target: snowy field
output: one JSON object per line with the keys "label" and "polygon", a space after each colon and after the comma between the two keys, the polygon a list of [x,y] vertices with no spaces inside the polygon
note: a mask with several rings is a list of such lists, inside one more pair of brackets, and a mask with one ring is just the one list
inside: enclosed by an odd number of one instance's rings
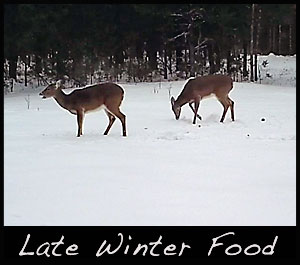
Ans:
{"label": "snowy field", "polygon": [[[102,135],[109,121],[103,111],[87,114],[85,118],[83,136],[76,138],[77,126],[76,117],[59,107],[53,99],[42,100],[37,94],[44,88],[37,89],[33,92],[22,91],[4,96],[4,225],[70,226],[135,225],[199,226],[248,225],[252,226],[296,225],[296,57],[276,57],[271,54],[267,70],[273,77],[272,82],[263,79],[262,84],[234,83],[234,88],[230,95],[235,102],[236,122],[231,122],[229,111],[223,124],[219,123],[222,112],[222,105],[212,97],[202,101],[199,112],[203,120],[197,122],[197,126],[192,125],[192,113],[187,105],[183,107],[180,119],[175,121],[169,101],[169,89],[176,98],[183,87],[184,81],[164,82],[159,89],[159,83],[121,84],[125,90],[125,99],[120,109],[126,114],[128,138],[121,137],[121,124],[117,119],[108,136]],[[30,109],[25,100],[30,94]]]}

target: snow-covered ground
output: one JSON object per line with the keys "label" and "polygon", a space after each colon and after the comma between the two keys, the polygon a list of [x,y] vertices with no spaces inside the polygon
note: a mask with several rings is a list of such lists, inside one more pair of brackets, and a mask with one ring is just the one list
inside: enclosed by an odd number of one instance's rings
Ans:
{"label": "snow-covered ground", "polygon": [[[125,98],[121,108],[127,116],[128,138],[121,137],[121,124],[117,119],[108,136],[102,135],[109,121],[103,111],[87,114],[84,123],[84,136],[76,138],[77,125],[75,116],[60,108],[53,99],[42,100],[38,95],[40,90],[5,95],[4,102],[4,225],[70,225],[120,225],[124,226],[133,225],[194,225],[198,226],[207,225],[296,225],[296,57],[277,57],[270,55],[268,69],[273,81],[260,84],[246,83],[234,83],[234,88],[230,95],[235,102],[236,121],[231,123],[229,111],[223,124],[219,123],[223,107],[213,98],[205,99],[199,107],[203,120],[192,126],[192,113],[188,106],[183,107],[180,120],[176,121],[170,108],[169,89],[172,95],[177,96],[183,87],[184,81],[162,83],[160,89],[158,83],[120,84],[125,88]],[[30,109],[26,106],[29,93]]]}
{"label": "snow-covered ground", "polygon": [[295,74],[296,66],[296,56],[276,56],[272,53],[267,56],[258,56],[258,68],[260,73],[261,83],[263,84],[267,84],[283,86],[296,86],[296,72]]}

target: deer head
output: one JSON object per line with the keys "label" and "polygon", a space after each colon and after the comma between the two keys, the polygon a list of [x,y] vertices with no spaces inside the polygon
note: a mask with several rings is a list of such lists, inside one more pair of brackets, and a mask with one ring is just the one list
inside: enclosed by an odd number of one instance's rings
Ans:
{"label": "deer head", "polygon": [[181,111],[181,107],[177,104],[176,103],[175,99],[172,95],[171,99],[171,103],[172,109],[175,115],[176,120],[178,120],[180,116]]}
{"label": "deer head", "polygon": [[58,89],[62,89],[63,88],[62,81],[60,80],[55,83],[53,83],[47,86],[39,95],[42,96],[43,99],[50,98],[50,97],[54,97]]}

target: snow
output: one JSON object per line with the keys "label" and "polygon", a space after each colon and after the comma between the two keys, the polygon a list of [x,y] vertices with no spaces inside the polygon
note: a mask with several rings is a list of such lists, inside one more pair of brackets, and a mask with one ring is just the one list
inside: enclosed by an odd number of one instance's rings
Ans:
{"label": "snow", "polygon": [[[128,137],[121,137],[121,123],[117,119],[108,136],[102,135],[109,121],[103,111],[90,113],[85,116],[83,137],[76,137],[77,128],[76,117],[63,109],[52,99],[43,100],[37,94],[44,88],[7,94],[4,99],[4,226],[26,225],[52,226],[63,225],[71,226],[138,225],[223,226],[262,225],[296,225],[296,57],[275,56],[271,54],[268,58],[268,70],[273,76],[272,81],[263,79],[261,83],[235,83],[230,96],[235,102],[236,122],[231,122],[229,110],[223,124],[219,122],[222,112],[222,105],[212,97],[201,101],[199,114],[203,117],[196,126],[192,124],[192,113],[187,105],[183,107],[180,119],[176,121],[170,107],[169,92],[176,98],[186,81],[154,83],[121,84],[125,90],[125,99],[120,109],[126,114]],[[30,94],[30,107],[28,110],[26,99]]]}
{"label": "snow", "polygon": [[[269,84],[273,85],[286,86],[288,83],[288,86],[296,86],[296,76],[295,72],[296,62],[296,55],[292,56],[277,56],[271,53],[267,56],[258,56],[258,65],[263,84]],[[264,67],[263,63],[265,60],[267,63]]]}

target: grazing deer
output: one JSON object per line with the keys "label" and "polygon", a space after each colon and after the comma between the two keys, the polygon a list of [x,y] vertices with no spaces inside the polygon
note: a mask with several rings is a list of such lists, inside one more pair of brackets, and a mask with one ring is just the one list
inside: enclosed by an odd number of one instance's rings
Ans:
{"label": "grazing deer", "polygon": [[56,84],[50,84],[39,94],[43,99],[53,97],[61,107],[67,110],[72,114],[77,115],[77,119],[78,127],[77,137],[83,134],[82,129],[83,121],[85,113],[102,109],[103,107],[109,119],[109,123],[103,135],[107,135],[114,122],[117,116],[121,122],[122,126],[123,136],[126,136],[126,126],[125,122],[126,116],[121,112],[119,108],[123,99],[124,95],[124,91],[119,85],[112,83],[104,83],[92,85],[84,88],[74,90],[69,94],[65,94],[62,90],[64,87],[61,82],[62,81],[57,81]]}
{"label": "grazing deer", "polygon": [[[178,120],[180,116],[182,106],[188,103],[190,107],[194,114],[193,124],[196,124],[196,120],[197,116],[201,121],[201,116],[197,114],[201,100],[208,97],[214,94],[219,101],[223,106],[224,110],[220,122],[223,122],[227,111],[230,106],[231,112],[231,118],[234,122],[234,102],[230,99],[228,95],[233,87],[233,83],[232,79],[228,76],[222,75],[209,75],[205,76],[198,77],[188,80],[184,87],[182,91],[176,100],[171,96],[171,103],[172,109],[175,115],[176,120]],[[192,103],[194,103],[194,107],[193,109]]]}

